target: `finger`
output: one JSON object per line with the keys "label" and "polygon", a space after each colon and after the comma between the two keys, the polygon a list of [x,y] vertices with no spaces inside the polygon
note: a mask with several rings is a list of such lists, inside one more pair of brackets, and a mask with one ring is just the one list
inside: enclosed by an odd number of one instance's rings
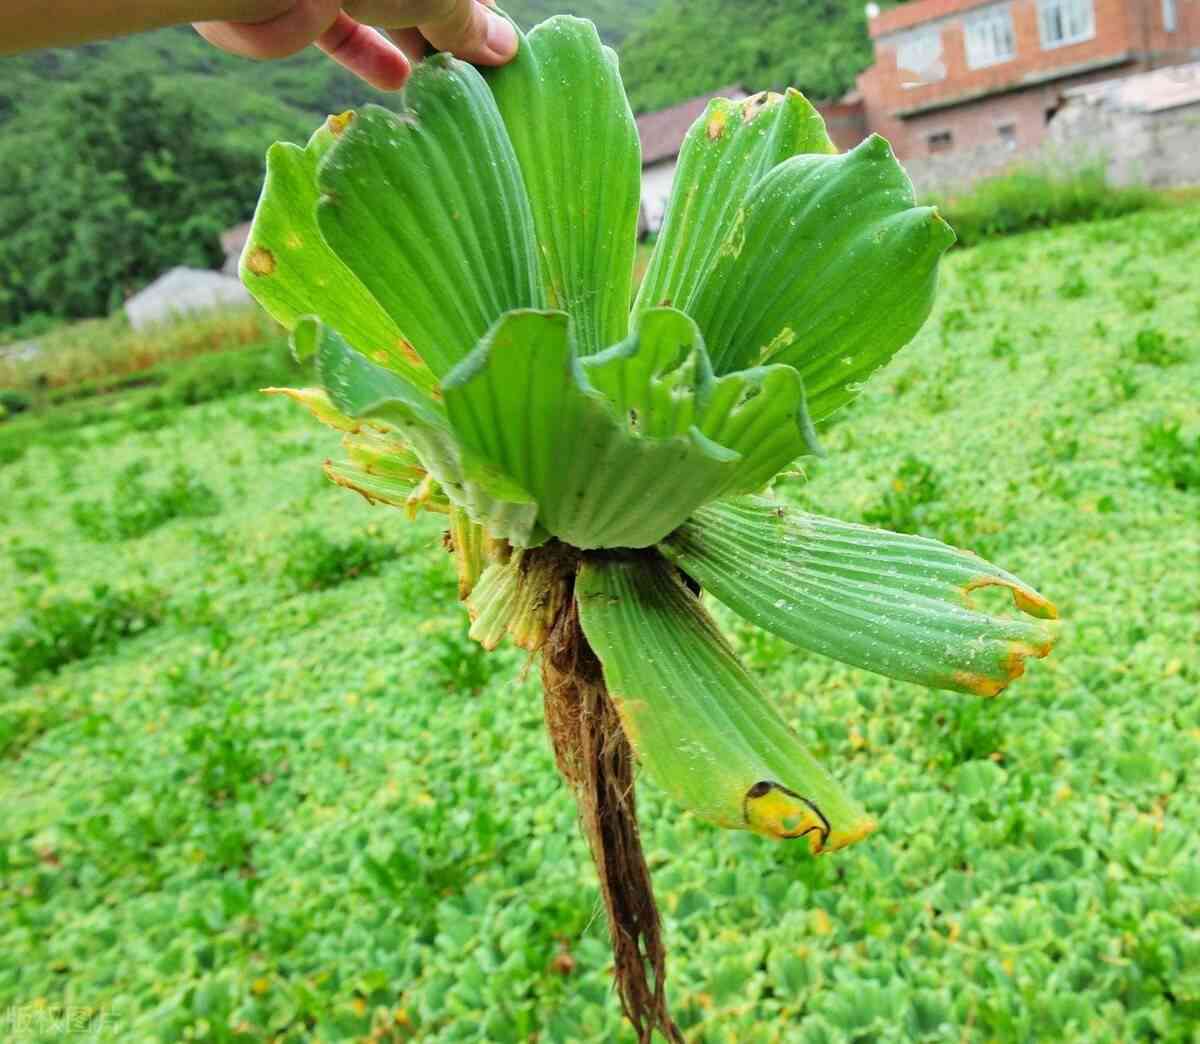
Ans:
{"label": "finger", "polygon": [[404,54],[413,65],[419,63],[429,52],[429,44],[419,31],[415,28],[388,29],[384,32]]}
{"label": "finger", "polygon": [[226,51],[254,59],[278,59],[296,53],[312,43],[333,24],[339,14],[342,0],[298,0],[288,11],[277,17],[261,23],[217,22],[196,23],[195,28],[209,42]]}
{"label": "finger", "polygon": [[316,45],[330,57],[354,74],[376,88],[387,91],[400,89],[411,74],[411,64],[402,49],[379,32],[355,21],[344,13],[339,13],[333,24],[316,39]]}
{"label": "finger", "polygon": [[500,65],[506,63],[517,53],[518,41],[515,29],[510,22],[490,7],[474,0],[455,0],[453,7],[444,18],[420,24],[421,34],[438,50],[447,51],[462,59],[481,65]]}

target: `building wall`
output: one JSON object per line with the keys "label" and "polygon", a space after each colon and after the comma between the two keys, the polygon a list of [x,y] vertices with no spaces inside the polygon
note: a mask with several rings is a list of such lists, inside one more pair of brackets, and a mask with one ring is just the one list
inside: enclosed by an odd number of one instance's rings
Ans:
{"label": "building wall", "polygon": [[920,194],[953,194],[985,176],[997,174],[1016,165],[1032,165],[1061,169],[1076,169],[1085,165],[1104,164],[1110,183],[1121,185],[1145,184],[1157,187],[1173,187],[1200,184],[1200,105],[1195,104],[1153,113],[1113,111],[1078,100],[1069,102],[1052,121],[1047,137],[1040,145],[1016,155],[995,141],[949,153],[907,160],[906,168]]}
{"label": "building wall", "polygon": [[840,151],[847,151],[861,142],[869,133],[865,111],[861,101],[847,102],[815,102],[814,106],[823,118],[830,138]]}
{"label": "building wall", "polygon": [[676,157],[645,166],[642,171],[642,182],[641,225],[644,231],[657,232],[661,226],[673,182],[676,165]]}
{"label": "building wall", "polygon": [[[1088,40],[1044,50],[1038,22],[1038,0],[1010,0],[1000,5],[969,0],[920,0],[886,11],[869,23],[876,46],[876,63],[859,79],[868,127],[890,139],[898,154],[905,159],[931,155],[930,135],[949,130],[953,137],[952,149],[981,147],[993,139],[1001,122],[1015,121],[1019,148],[1038,144],[1045,136],[1046,111],[1055,108],[1061,87],[1181,60],[1200,47],[1200,0],[1175,0],[1177,29],[1167,34],[1163,24],[1163,0],[1093,0],[1095,34]],[[1007,6],[1011,12],[1016,52],[1014,58],[975,70],[968,66],[963,16],[995,6]],[[942,79],[923,79],[897,67],[897,48],[909,33],[922,29],[940,34]]]}

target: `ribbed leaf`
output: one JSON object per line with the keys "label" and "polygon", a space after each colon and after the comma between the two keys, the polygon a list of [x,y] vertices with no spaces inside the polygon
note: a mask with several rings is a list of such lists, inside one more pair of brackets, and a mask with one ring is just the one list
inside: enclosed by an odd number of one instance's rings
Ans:
{"label": "ribbed leaf", "polygon": [[604,394],[635,431],[660,439],[684,434],[693,426],[714,442],[743,456],[727,492],[757,491],[790,462],[805,452],[819,450],[807,414],[802,383],[795,370],[787,366],[763,367],[715,378],[697,327],[685,314],[671,308],[650,309],[639,318],[637,330],[615,347],[580,361],[589,383]]}
{"label": "ribbed leaf", "polygon": [[266,394],[283,395],[307,409],[312,416],[322,423],[336,430],[346,432],[358,430],[362,422],[347,416],[335,408],[322,388],[299,388],[269,387],[261,390]]}
{"label": "ribbed leaf", "polygon": [[803,96],[791,88],[783,95],[764,92],[742,101],[714,98],[687,134],[679,154],[671,195],[650,263],[640,287],[635,312],[640,313],[654,306],[670,305],[688,312],[701,280],[731,228],[752,187],[772,168],[795,154],[835,154],[821,117]]}
{"label": "ribbed leaf", "polygon": [[[994,696],[1023,673],[1025,657],[1043,657],[1050,651],[1057,633],[1055,607],[1023,582],[977,556],[922,537],[887,532],[802,513],[757,497],[703,507],[662,545],[662,550],[708,591],[750,621],[799,646],[887,676],[934,687]],[[993,584],[1009,589],[1019,609],[1041,619],[1005,618],[972,608],[970,591]]]}
{"label": "ribbed leaf", "polygon": [[517,312],[502,318],[470,357],[443,381],[446,408],[455,433],[466,451],[467,474],[493,487],[500,480],[528,493],[540,507],[539,522],[549,533],[578,548],[647,546],[663,538],[695,509],[729,484],[741,458],[710,441],[694,427],[674,438],[649,438],[632,429],[599,392],[588,387],[573,353],[567,317],[561,313]]}
{"label": "ribbed leaf", "polygon": [[377,418],[397,430],[428,473],[441,485],[449,499],[492,534],[526,546],[541,542],[535,526],[538,505],[510,482],[475,470],[470,477],[465,473],[459,444],[451,431],[442,404],[425,395],[392,372],[374,364],[355,351],[335,332],[310,319],[301,321],[293,335],[298,356],[315,355],[318,379],[336,410],[352,418]]}
{"label": "ribbed leaf", "polygon": [[549,307],[566,311],[575,322],[578,352],[589,355],[619,340],[627,332],[640,193],[640,146],[634,122],[619,76],[615,54],[601,43],[592,22],[559,15],[543,22],[521,40],[517,57],[507,65],[486,71],[487,77],[521,167],[532,208],[540,252],[541,274]]}
{"label": "ribbed leaf", "polygon": [[424,475],[423,470],[416,477],[396,471],[377,473],[353,461],[337,461],[327,460],[322,467],[325,473],[335,484],[358,493],[370,503],[380,503],[397,507],[408,507]]}
{"label": "ribbed leaf", "polygon": [[872,137],[847,154],[836,156],[796,156],[775,167],[752,189],[685,310],[700,326],[716,372],[724,373],[771,361],[793,365],[802,375],[811,416],[818,422],[855,396],[865,380],[916,334],[932,307],[938,259],[954,240],[953,232],[931,207],[915,207],[911,184],[884,139]]}
{"label": "ribbed leaf", "polygon": [[403,341],[400,330],[364,285],[330,249],[317,226],[317,165],[354,114],[332,117],[312,137],[305,149],[289,143],[276,143],[268,150],[266,179],[239,267],[242,282],[268,313],[290,331],[302,316],[316,314],[326,323],[338,329],[353,347],[404,376],[418,387],[431,388],[435,378],[422,361]]}
{"label": "ribbed leaf", "polygon": [[471,350],[495,319],[512,308],[542,306],[532,219],[516,158],[488,87],[474,67],[445,55],[435,55],[417,67],[403,96],[405,108],[399,115],[372,105],[359,112],[319,168],[318,181],[322,194],[316,217],[328,243],[374,295],[415,350],[440,377]]}
{"label": "ribbed leaf", "polygon": [[471,623],[469,636],[489,651],[496,649],[507,633],[516,612],[520,575],[517,562],[510,558],[505,561],[496,561],[486,567],[466,601]]}
{"label": "ribbed leaf", "polygon": [[603,667],[605,680],[632,746],[652,778],[683,806],[721,827],[752,830],[773,837],[808,837],[813,851],[841,847],[867,835],[875,824],[816,762],[754,684],[696,598],[684,588],[675,569],[656,555],[588,560],[577,577],[576,590],[581,624]]}
{"label": "ribbed leaf", "polygon": [[453,506],[449,512],[449,527],[448,532],[450,547],[455,559],[458,578],[458,594],[460,601],[465,601],[471,593],[489,561],[486,533],[482,527],[472,522],[465,512]]}
{"label": "ribbed leaf", "polygon": [[562,570],[551,556],[516,550],[511,555],[500,558],[488,565],[466,602],[472,623],[470,636],[490,651],[498,646],[507,633],[517,646],[533,653],[541,648],[553,623],[570,595]]}

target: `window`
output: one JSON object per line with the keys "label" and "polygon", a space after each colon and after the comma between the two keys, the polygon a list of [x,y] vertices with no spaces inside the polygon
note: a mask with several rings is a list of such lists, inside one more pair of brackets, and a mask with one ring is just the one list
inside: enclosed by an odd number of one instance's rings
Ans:
{"label": "window", "polygon": [[1015,56],[1015,37],[1010,9],[1007,5],[987,9],[966,19],[964,23],[967,61],[969,68],[979,68],[1007,61]]}
{"label": "window", "polygon": [[1177,28],[1177,13],[1175,0],[1163,0],[1162,4],[1163,20],[1164,29],[1168,32],[1174,32]]}
{"label": "window", "polygon": [[942,57],[942,47],[940,31],[934,30],[922,30],[907,34],[898,40],[896,47],[896,57],[898,68],[903,72],[915,73],[919,79],[916,83],[905,82],[904,86],[919,86],[921,83],[945,79],[946,72]]}
{"label": "window", "polygon": [[1095,34],[1093,0],[1039,0],[1038,6],[1041,41],[1044,49],[1050,49],[1090,39]]}
{"label": "window", "polygon": [[997,126],[996,131],[1001,142],[1009,151],[1015,151],[1017,144],[1017,128],[1015,123],[1005,123]]}
{"label": "window", "polygon": [[946,152],[951,150],[953,146],[953,136],[952,131],[940,131],[929,135],[928,140],[929,152],[933,154]]}

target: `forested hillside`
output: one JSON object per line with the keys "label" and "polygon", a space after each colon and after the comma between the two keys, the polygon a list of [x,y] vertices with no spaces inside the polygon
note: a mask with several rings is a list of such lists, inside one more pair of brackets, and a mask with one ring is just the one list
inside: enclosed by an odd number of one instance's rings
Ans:
{"label": "forested hillside", "polygon": [[[225,54],[206,43],[187,26],[108,42],[0,59],[0,281],[0,328],[17,326],[32,316],[77,317],[103,313],[172,264],[219,262],[218,232],[250,214],[261,177],[263,151],[275,139],[303,141],[325,115],[372,101],[394,105],[397,97],[374,92],[314,49],[280,62],[257,63]],[[750,89],[795,85],[815,97],[835,97],[849,88],[870,57],[861,0],[502,0],[502,6],[526,28],[559,11],[591,17],[606,40],[619,49],[629,95],[637,112],[658,108],[733,82]]]}
{"label": "forested hillside", "polygon": [[672,0],[662,0],[621,45],[622,70],[633,107],[638,111],[653,110],[727,84],[740,84],[751,90],[795,86],[813,98],[836,98],[853,87],[856,75],[870,63],[872,52],[866,30],[863,0]]}

